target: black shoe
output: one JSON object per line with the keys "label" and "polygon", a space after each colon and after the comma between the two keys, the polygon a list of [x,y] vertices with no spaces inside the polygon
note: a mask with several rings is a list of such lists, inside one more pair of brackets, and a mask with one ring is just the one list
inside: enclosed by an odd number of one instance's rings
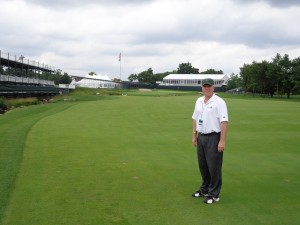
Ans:
{"label": "black shoe", "polygon": [[219,202],[220,198],[219,197],[215,197],[209,196],[205,198],[204,203],[209,204],[215,203]]}
{"label": "black shoe", "polygon": [[209,195],[205,193],[203,193],[199,190],[193,194],[192,193],[192,197],[197,197],[195,198],[202,197],[206,197]]}

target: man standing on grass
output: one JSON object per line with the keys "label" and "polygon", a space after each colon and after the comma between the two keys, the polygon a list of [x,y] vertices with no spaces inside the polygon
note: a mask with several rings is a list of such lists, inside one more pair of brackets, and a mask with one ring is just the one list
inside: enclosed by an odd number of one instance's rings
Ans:
{"label": "man standing on grass", "polygon": [[214,81],[209,78],[202,80],[202,91],[204,96],[198,98],[196,102],[194,111],[192,116],[193,122],[193,132],[192,141],[193,145],[197,147],[198,164],[202,178],[202,183],[198,191],[197,191],[191,196],[196,197],[206,197],[204,203],[210,204],[220,201],[219,196],[222,184],[222,169],[223,153],[225,146],[228,122],[228,113],[225,101],[214,93]]}

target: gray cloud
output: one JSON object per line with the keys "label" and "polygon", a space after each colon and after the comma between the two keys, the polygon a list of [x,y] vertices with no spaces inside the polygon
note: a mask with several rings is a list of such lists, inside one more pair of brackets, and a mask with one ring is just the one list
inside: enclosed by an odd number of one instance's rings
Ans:
{"label": "gray cloud", "polygon": [[90,5],[100,5],[104,6],[115,5],[126,5],[139,4],[143,4],[148,3],[153,1],[155,0],[84,0],[86,1],[78,0],[25,0],[29,3],[43,6],[48,7],[59,8],[63,9],[64,8],[69,8],[85,6]]}
{"label": "gray cloud", "polygon": [[[199,41],[214,41],[227,44],[244,44],[244,45],[256,48],[266,48],[271,46],[290,45],[300,45],[300,30],[298,32],[296,18],[300,19],[300,15],[297,15],[299,8],[291,11],[282,10],[282,11],[275,10],[267,12],[262,8],[254,11],[256,6],[248,8],[246,7],[239,8],[240,12],[235,12],[234,10],[221,12],[218,9],[214,14],[212,11],[208,17],[204,16],[200,16],[193,14],[184,14],[184,17],[178,15],[176,26],[172,27],[172,23],[168,23],[168,18],[156,29],[154,25],[147,25],[155,28],[153,29],[145,30],[142,34],[138,35],[135,41],[138,43],[146,43],[150,44],[154,43],[177,43]],[[198,9],[199,15],[207,9]]]}
{"label": "gray cloud", "polygon": [[300,6],[300,1],[298,0],[233,0],[234,2],[250,4],[261,2],[264,2],[270,5],[270,6],[277,7],[285,7]]}
{"label": "gray cloud", "polygon": [[15,1],[1,0],[0,15],[6,19],[0,20],[1,33],[0,38],[1,50],[24,55],[32,59],[41,61],[61,69],[71,74],[83,75],[91,71],[95,71],[99,74],[109,74],[112,78],[118,76],[119,70],[118,54],[122,51],[122,70],[125,76],[152,67],[155,72],[171,71],[177,68],[180,62],[190,62],[202,71],[209,68],[221,69],[226,73],[238,73],[241,66],[254,60],[271,59],[277,52],[283,54],[288,53],[291,58],[300,56],[300,31],[297,24],[300,19],[300,8],[292,1],[285,1],[286,6],[280,6],[280,2],[272,1],[272,6],[259,1],[251,1],[231,0],[222,1],[218,0],[187,0],[103,1],[89,0],[84,2],[78,1],[57,1],[19,0]]}

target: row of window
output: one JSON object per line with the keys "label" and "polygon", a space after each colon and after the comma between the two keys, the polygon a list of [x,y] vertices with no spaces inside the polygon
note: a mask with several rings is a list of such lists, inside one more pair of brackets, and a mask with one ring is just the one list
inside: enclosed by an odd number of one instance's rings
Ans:
{"label": "row of window", "polygon": [[[194,79],[188,80],[173,80],[165,79],[167,80],[163,80],[163,84],[167,84],[184,85],[201,85],[201,80]],[[214,84],[216,85],[220,85],[225,81],[223,80],[214,80]]]}

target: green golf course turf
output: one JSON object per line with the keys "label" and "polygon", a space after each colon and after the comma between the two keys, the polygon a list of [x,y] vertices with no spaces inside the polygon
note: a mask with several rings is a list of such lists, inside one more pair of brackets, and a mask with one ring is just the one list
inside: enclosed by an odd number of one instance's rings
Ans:
{"label": "green golf course turf", "polygon": [[127,95],[94,97],[93,101],[58,102],[52,104],[33,106],[14,110],[0,117],[1,165],[0,207],[1,225],[127,225],[181,225],[216,224],[220,225],[275,224],[298,224],[300,220],[299,210],[300,164],[299,150],[300,130],[300,102],[280,101],[265,99],[224,98],[229,110],[229,128],[223,167],[223,186],[218,204],[207,205],[200,199],[191,198],[191,194],[198,189],[201,180],[199,174],[196,156],[196,149],[191,145],[192,129],[192,121],[191,117],[195,102],[199,94],[178,95],[174,94],[161,95],[154,92],[141,94],[133,92]]}

